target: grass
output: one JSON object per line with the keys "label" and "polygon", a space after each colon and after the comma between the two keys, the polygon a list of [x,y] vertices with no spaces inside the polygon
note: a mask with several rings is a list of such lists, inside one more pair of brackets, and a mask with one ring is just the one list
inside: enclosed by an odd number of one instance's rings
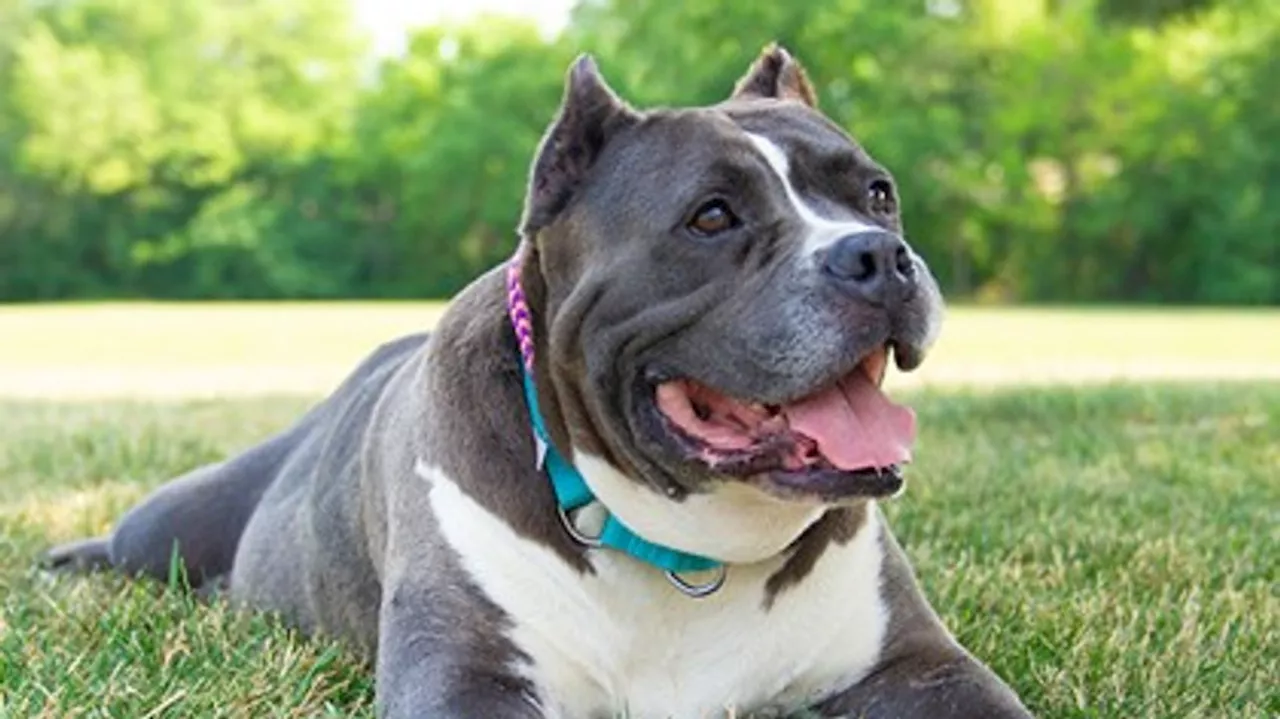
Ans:
{"label": "grass", "polygon": [[[935,606],[963,642],[1013,684],[1040,717],[1274,717],[1280,715],[1280,553],[1280,356],[1278,313],[1172,313],[961,310],[931,363],[958,365],[898,391],[918,409],[922,432],[908,492],[886,509]],[[0,310],[0,376],[60,367],[69,383],[44,400],[30,387],[0,402],[0,717],[373,716],[370,673],[338,644],[296,635],[267,618],[194,602],[179,592],[105,576],[54,581],[32,570],[32,560],[48,543],[106,531],[118,514],[163,480],[251,443],[296,416],[310,401],[304,396],[253,396],[218,373],[241,362],[249,374],[308,358],[315,383],[374,343],[403,329],[430,322],[433,306],[64,307]],[[149,360],[151,371],[104,388],[73,374]],[[1274,364],[1234,365],[1240,335],[1252,337],[1250,353]],[[1155,380],[1172,376],[1251,376],[1249,380],[1176,383]],[[1090,379],[1034,388],[1005,386],[1010,375],[1021,380]],[[183,387],[174,378],[199,379],[207,367],[216,381]],[[1131,373],[1153,382],[1098,382]],[[1036,375],[1036,358],[1056,367]],[[147,401],[114,398],[118,393],[150,397]],[[130,326],[128,341],[111,339]]]}

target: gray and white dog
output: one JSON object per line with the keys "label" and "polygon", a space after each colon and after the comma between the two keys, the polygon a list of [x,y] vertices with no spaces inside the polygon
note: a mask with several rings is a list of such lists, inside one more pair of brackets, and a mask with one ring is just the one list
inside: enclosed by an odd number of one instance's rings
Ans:
{"label": "gray and white dog", "polygon": [[955,641],[930,608],[875,502],[899,493],[914,434],[914,416],[879,390],[890,358],[903,372],[917,367],[938,332],[943,303],[927,265],[904,241],[893,179],[854,140],[819,112],[804,70],[786,51],[771,45],[716,106],[639,111],[620,101],[585,55],[568,72],[563,103],[533,161],[514,271],[497,267],[460,292],[433,333],[402,338],[379,348],[333,393],[290,428],[241,454],[174,479],[125,515],[110,536],[56,548],[45,559],[52,568],[110,567],[132,574],[166,577],[175,552],[193,585],[225,584],[234,603],[278,613],[305,630],[343,637],[375,661],[378,712],[385,717],[643,719],[733,716],[904,717],[1028,717],[1015,693]]}

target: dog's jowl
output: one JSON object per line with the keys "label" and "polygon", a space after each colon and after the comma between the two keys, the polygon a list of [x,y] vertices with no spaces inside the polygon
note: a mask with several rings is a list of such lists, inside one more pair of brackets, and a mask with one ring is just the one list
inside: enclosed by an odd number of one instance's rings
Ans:
{"label": "dog's jowl", "polygon": [[772,46],[750,67],[728,99],[715,106],[641,111],[617,98],[588,57],[569,69],[563,103],[533,160],[519,243],[511,261],[479,278],[457,296],[433,334],[401,338],[378,349],[330,396],[282,433],[237,456],[174,479],[125,515],[110,536],[54,549],[46,559],[55,568],[110,567],[133,574],[167,576],[174,546],[193,584],[224,584],[234,603],[277,613],[306,630],[339,636],[375,661],[378,710],[386,717],[645,719],[803,715],[827,717],[1026,717],[1010,688],[956,643],[929,606],[876,504],[901,492],[916,430],[915,416],[879,388],[890,363],[907,372],[921,363],[939,330],[943,304],[927,264],[906,241],[892,175],[819,110],[803,69],[786,51]]}

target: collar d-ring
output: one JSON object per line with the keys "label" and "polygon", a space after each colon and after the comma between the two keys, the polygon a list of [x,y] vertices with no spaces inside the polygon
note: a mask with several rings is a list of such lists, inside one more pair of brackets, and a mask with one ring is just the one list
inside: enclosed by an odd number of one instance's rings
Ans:
{"label": "collar d-ring", "polygon": [[599,536],[591,536],[584,533],[578,528],[563,506],[557,506],[557,512],[566,531],[574,541],[583,546],[590,548],[600,548],[604,546]]}
{"label": "collar d-ring", "polygon": [[665,572],[665,576],[674,587],[687,596],[696,599],[705,598],[715,593],[722,588],[727,578],[727,568],[724,564],[715,568],[716,576],[704,584],[693,584],[686,581],[677,573],[669,570]]}
{"label": "collar d-ring", "polygon": [[[669,570],[664,571],[664,575],[670,584],[683,594],[691,598],[698,599],[707,597],[715,593],[723,587],[727,578],[727,567],[723,564],[715,568],[716,575],[706,583],[697,584],[689,582],[682,578],[679,573]],[[605,546],[600,537],[587,535],[578,528],[563,506],[557,508],[557,513],[566,531],[573,541],[582,546],[593,549],[601,548]]]}

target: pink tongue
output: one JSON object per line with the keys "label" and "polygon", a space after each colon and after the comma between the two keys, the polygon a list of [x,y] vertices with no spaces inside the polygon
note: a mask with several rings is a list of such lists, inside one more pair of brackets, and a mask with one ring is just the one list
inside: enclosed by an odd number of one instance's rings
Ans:
{"label": "pink tongue", "polygon": [[838,386],[813,397],[783,408],[792,430],[805,435],[817,442],[820,453],[836,467],[846,470],[880,468],[911,461],[910,448],[916,435],[915,416],[911,409],[893,403],[862,371],[856,371],[841,381]]}

